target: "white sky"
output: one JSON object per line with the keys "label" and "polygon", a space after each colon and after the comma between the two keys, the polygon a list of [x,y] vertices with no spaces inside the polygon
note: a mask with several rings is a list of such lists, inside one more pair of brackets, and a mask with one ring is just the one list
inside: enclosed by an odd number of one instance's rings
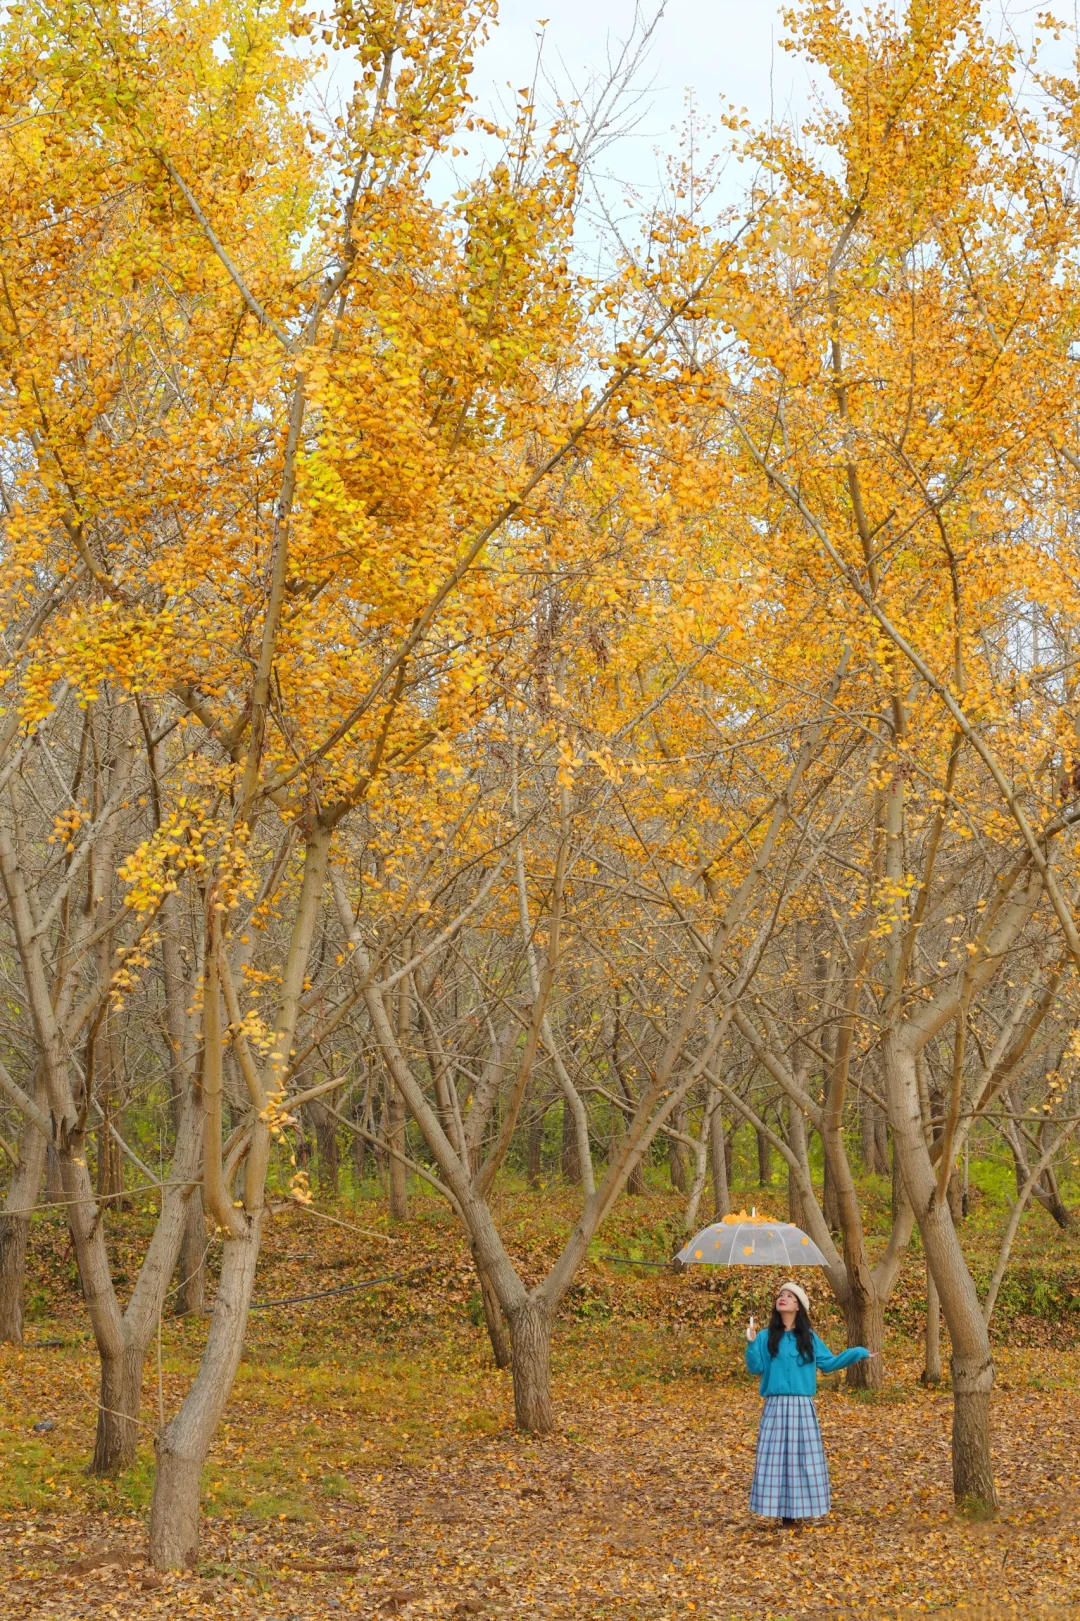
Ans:
{"label": "white sky", "polygon": [[[808,112],[813,92],[807,64],[777,46],[784,33],[779,6],[770,0],[669,0],[656,30],[642,84],[653,84],[642,105],[645,115],[636,133],[612,152],[607,166],[625,179],[645,185],[657,173],[657,149],[672,150],[692,92],[699,115],[711,123],[730,103],[746,108],[753,122],[767,122],[772,108],[778,121]],[[561,86],[603,68],[610,44],[625,38],[632,27],[636,0],[501,0],[498,26],[480,56],[471,86],[481,105],[529,83],[535,56],[539,17],[548,19],[543,54],[550,73]],[[996,28],[1010,28],[1022,45],[1029,45],[1039,11],[1048,10],[1072,20],[1077,0],[987,0],[986,11]],[[643,10],[652,15],[657,1],[643,0]]]}

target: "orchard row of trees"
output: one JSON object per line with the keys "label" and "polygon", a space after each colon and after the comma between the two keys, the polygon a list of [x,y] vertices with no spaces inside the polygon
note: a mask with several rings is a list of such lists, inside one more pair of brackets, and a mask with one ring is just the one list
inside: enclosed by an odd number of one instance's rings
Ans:
{"label": "orchard row of trees", "polygon": [[[636,234],[616,237],[606,275],[584,275],[575,248],[591,164],[618,98],[620,75],[547,125],[529,89],[506,130],[478,117],[466,86],[489,0],[341,0],[319,19],[247,0],[65,8],[34,2],[12,9],[0,34],[3,711],[0,724],[3,1023],[1,1077],[13,1165],[0,1239],[4,1331],[16,1335],[28,1216],[52,1160],[102,1368],[95,1469],[119,1470],[134,1457],[143,1362],[173,1283],[197,1307],[209,1230],[222,1255],[205,1353],[185,1401],[158,1437],[150,1552],[162,1569],[196,1557],[200,1474],[240,1358],[271,1176],[291,1176],[301,1111],[326,1134],[345,1129],[386,1156],[396,1214],[410,1166],[448,1200],[470,1236],[495,1346],[509,1333],[518,1424],[549,1430],[552,1319],[603,1220],[659,1144],[686,1161],[691,1222],[709,1171],[723,1201],[723,1137],[744,1120],[787,1165],[793,1213],[820,1245],[852,1335],[871,1346],[916,1224],[951,1336],[955,1494],[992,1504],[990,1298],[979,1299],[958,1238],[951,1177],[973,1128],[994,1127],[1011,1146],[1020,1190],[1003,1254],[1032,1195],[1060,1208],[1052,1167],[1076,1116],[1077,495],[1077,79],[1045,77],[1019,102],[1016,52],[985,34],[976,0],[911,0],[900,19],[804,0],[788,19],[792,42],[825,80],[824,110],[807,130],[729,128],[748,180],[742,205],[726,210],[696,141]],[[547,1276],[527,1285],[501,1235],[491,1197],[554,1098],[562,1102],[580,1187],[580,1212]],[[110,1207],[125,1184],[152,1194],[159,1217],[126,1303],[109,1266]],[[868,1166],[896,1162],[893,1231],[881,1254],[868,1250],[851,1156],[855,1120]],[[342,116],[319,127],[309,111],[320,35],[358,74]],[[469,176],[449,199],[434,181],[471,146]],[[810,1175],[812,1135],[824,1154],[824,1189]]]}

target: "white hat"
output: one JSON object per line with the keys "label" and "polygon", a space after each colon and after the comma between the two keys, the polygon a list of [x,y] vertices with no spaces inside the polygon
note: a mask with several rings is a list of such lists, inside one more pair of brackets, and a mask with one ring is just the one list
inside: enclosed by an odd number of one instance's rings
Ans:
{"label": "white hat", "polygon": [[800,1303],[809,1317],[810,1310],[810,1300],[805,1290],[797,1283],[792,1280],[787,1280],[781,1284],[777,1291],[777,1296],[786,1291],[793,1295]]}

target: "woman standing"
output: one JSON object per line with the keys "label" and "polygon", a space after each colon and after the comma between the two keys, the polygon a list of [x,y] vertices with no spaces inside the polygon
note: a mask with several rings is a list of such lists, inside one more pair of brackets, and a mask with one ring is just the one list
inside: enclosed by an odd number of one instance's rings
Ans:
{"label": "woman standing", "polygon": [[834,1356],[811,1327],[807,1292],[790,1280],[780,1287],[768,1328],[756,1333],[752,1316],[747,1331],[746,1367],[760,1378],[759,1390],[765,1401],[758,1437],[755,1467],[750,1497],[751,1512],[764,1516],[780,1518],[785,1526],[827,1514],[830,1506],[830,1489],[826,1459],[814,1404],[818,1369],[829,1374],[872,1355],[865,1347],[854,1347]]}

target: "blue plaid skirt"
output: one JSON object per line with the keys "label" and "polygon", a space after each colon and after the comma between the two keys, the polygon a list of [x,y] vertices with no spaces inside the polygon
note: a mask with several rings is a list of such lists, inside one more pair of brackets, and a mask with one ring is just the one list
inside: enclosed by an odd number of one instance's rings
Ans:
{"label": "blue plaid skirt", "polygon": [[830,1488],[825,1454],[813,1400],[805,1395],[766,1396],[758,1435],[755,1466],[750,1496],[750,1511],[763,1516],[802,1519],[825,1515],[830,1509]]}

